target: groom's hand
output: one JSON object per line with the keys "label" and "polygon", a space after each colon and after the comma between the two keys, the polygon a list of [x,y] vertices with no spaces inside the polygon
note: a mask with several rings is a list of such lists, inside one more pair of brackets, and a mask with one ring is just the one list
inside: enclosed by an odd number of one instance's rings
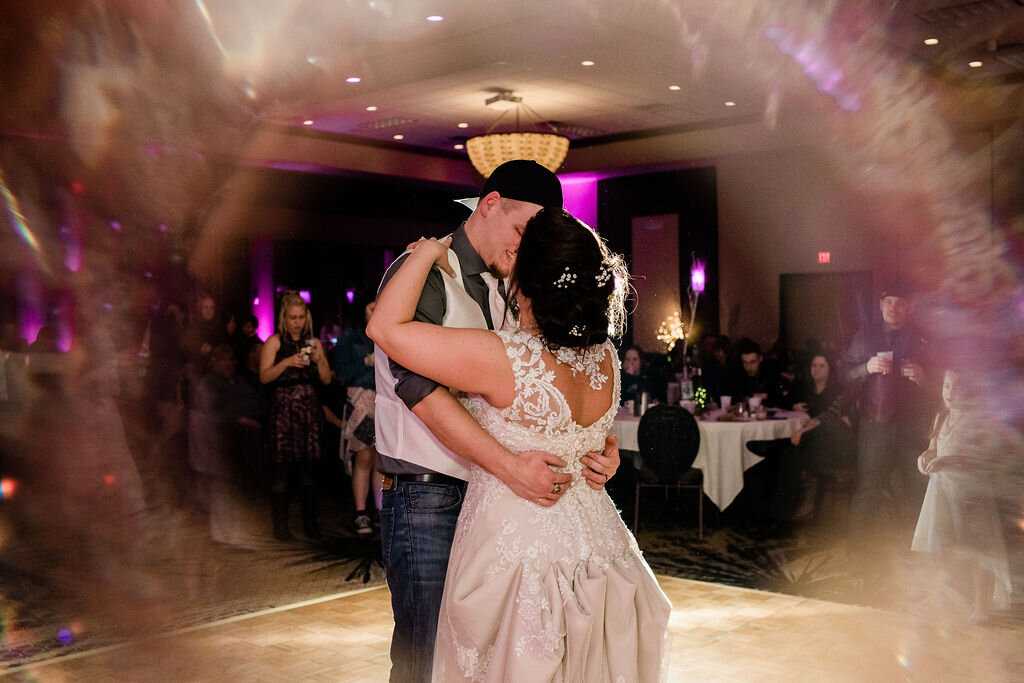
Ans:
{"label": "groom's hand", "polygon": [[553,471],[552,467],[565,468],[567,463],[555,455],[538,451],[525,451],[515,455],[513,465],[502,480],[515,494],[529,501],[546,507],[554,504],[568,489],[572,478],[570,474]]}
{"label": "groom's hand", "polygon": [[606,438],[604,452],[590,452],[581,457],[581,462],[585,468],[581,472],[590,487],[596,490],[602,489],[610,478],[615,474],[620,464],[619,452],[617,446],[617,437],[609,434]]}

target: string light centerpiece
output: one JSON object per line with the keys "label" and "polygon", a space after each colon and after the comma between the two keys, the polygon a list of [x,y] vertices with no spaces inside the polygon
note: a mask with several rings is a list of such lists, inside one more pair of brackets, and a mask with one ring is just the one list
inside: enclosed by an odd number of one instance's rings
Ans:
{"label": "string light centerpiece", "polygon": [[686,364],[688,341],[693,336],[697,306],[700,294],[704,292],[706,284],[706,270],[704,262],[697,260],[694,255],[692,259],[689,286],[687,290],[687,320],[682,320],[679,310],[674,312],[660,324],[656,339],[666,344],[666,353],[671,353],[681,341],[681,356],[683,360],[683,371],[680,383],[680,395],[685,400],[696,399],[700,408],[706,408],[707,392],[699,396],[694,392],[693,379],[689,374],[689,369]]}
{"label": "string light centerpiece", "polygon": [[657,339],[666,345],[666,352],[669,353],[673,350],[677,342],[685,340],[686,336],[680,316],[680,311],[675,311],[665,320],[660,324],[657,335]]}

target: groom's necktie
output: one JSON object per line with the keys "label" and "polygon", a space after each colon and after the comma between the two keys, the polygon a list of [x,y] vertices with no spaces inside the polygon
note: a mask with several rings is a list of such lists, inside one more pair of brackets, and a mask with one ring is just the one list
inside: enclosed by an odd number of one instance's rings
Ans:
{"label": "groom's necktie", "polygon": [[504,288],[504,282],[498,279],[489,272],[482,272],[480,275],[488,290],[488,302],[492,325],[492,329],[501,329],[505,313],[506,304]]}

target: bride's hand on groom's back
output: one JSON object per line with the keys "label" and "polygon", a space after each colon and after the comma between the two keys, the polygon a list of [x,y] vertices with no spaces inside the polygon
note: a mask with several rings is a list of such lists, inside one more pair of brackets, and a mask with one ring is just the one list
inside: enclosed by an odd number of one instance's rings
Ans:
{"label": "bride's hand on groom's back", "polygon": [[602,489],[610,478],[615,474],[620,464],[620,459],[617,444],[617,438],[610,434],[605,441],[605,448],[603,452],[590,452],[581,457],[581,462],[584,467],[582,474],[590,487],[596,490]]}
{"label": "bride's hand on groom's back", "polygon": [[517,496],[546,507],[553,505],[568,490],[572,475],[554,471],[552,467],[564,468],[568,465],[564,460],[552,454],[538,451],[526,451],[515,454],[515,460],[502,480]]}

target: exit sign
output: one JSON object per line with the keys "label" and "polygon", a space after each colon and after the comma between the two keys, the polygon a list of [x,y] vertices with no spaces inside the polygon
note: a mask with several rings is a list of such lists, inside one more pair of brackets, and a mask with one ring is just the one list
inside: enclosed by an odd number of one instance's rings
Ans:
{"label": "exit sign", "polygon": [[822,251],[818,253],[818,264],[826,264],[830,263],[831,259],[831,253],[828,251]]}

